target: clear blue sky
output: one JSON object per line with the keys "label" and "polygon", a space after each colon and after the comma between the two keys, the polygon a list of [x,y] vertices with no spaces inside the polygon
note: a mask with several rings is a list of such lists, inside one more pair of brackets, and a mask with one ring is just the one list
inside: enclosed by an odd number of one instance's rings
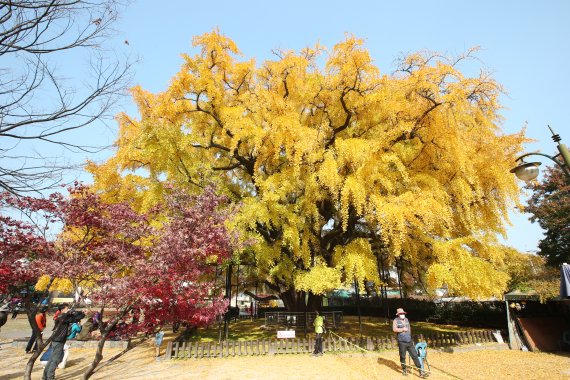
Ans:
{"label": "clear blue sky", "polygon": [[[318,42],[330,48],[344,38],[346,32],[365,39],[367,47],[382,72],[389,73],[394,70],[394,60],[403,53],[427,49],[456,56],[472,46],[482,46],[478,56],[509,93],[502,98],[505,133],[511,133],[520,130],[528,122],[527,136],[538,141],[526,147],[528,151],[538,150],[551,154],[557,151],[545,125],[550,124],[562,137],[564,142],[570,146],[570,124],[568,119],[570,79],[570,1],[390,1],[220,1],[215,2],[138,0],[123,10],[115,43],[141,59],[135,67],[134,83],[150,91],[163,91],[181,63],[180,53],[194,53],[191,46],[191,38],[217,27],[236,42],[246,58],[255,57],[258,63],[270,57],[271,48],[298,49]],[[539,227],[530,223],[527,216],[514,213],[507,243],[523,251],[535,250],[541,235]],[[120,108],[131,114],[137,113],[129,99]],[[115,133],[114,127],[103,136],[111,143]]]}

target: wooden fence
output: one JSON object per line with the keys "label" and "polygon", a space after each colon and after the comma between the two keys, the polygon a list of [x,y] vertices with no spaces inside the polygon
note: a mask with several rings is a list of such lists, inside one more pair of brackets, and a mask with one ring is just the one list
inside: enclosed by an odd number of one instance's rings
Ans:
{"label": "wooden fence", "polygon": [[[242,341],[202,342],[168,342],[166,350],[166,359],[204,358],[257,355],[293,354],[307,354],[312,352],[314,348],[314,338],[273,339]],[[323,341],[323,347],[325,352],[335,351],[340,352],[361,351],[358,346],[372,352],[397,348],[397,343],[394,335],[377,336],[371,337],[339,339],[327,334]],[[413,337],[416,342],[423,341],[427,342],[429,347],[442,347],[458,345],[492,342],[496,341],[491,331],[470,331],[466,332],[441,333],[426,335],[420,334]]]}

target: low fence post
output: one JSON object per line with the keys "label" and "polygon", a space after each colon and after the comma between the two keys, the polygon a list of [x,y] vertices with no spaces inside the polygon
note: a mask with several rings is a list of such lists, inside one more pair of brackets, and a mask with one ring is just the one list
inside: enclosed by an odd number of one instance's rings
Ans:
{"label": "low fence post", "polygon": [[178,358],[179,344],[179,342],[174,342],[173,345],[174,351],[173,356],[176,358]]}
{"label": "low fence post", "polygon": [[[218,357],[240,356],[251,355],[256,356],[272,354],[300,354],[312,352],[315,341],[313,337],[303,338],[298,337],[290,339],[265,339],[246,341],[200,342],[185,342],[171,341],[167,342],[165,355],[166,359]],[[353,351],[358,350],[357,346],[370,351],[392,349],[398,347],[393,334],[361,337],[351,337],[334,339],[330,334],[322,338],[323,350],[333,352]],[[489,330],[479,330],[475,331],[463,331],[426,334],[418,334],[414,336],[416,342],[425,341],[430,347],[445,347],[453,345],[462,345],[495,342],[494,334]]]}
{"label": "low fence post", "polygon": [[172,341],[167,342],[166,351],[165,356],[166,354],[166,359],[171,359],[172,355],[172,345],[173,347]]}

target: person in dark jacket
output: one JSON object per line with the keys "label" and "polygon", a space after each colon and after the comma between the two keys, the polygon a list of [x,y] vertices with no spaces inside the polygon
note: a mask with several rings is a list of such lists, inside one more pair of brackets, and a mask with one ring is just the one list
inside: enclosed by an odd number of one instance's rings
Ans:
{"label": "person in dark jacket", "polygon": [[54,327],[53,325],[52,332],[53,330],[54,332],[58,325],[58,319],[61,314],[62,314],[62,309],[68,304],[61,304],[59,305],[58,305],[57,309],[53,317],[54,323]]}
{"label": "person in dark jacket", "polygon": [[22,303],[20,298],[15,298],[11,300],[10,305],[11,308],[13,312],[11,318],[14,319],[17,317],[18,313],[21,309],[22,307]]}
{"label": "person in dark jacket", "polygon": [[[406,313],[403,308],[398,308],[396,313],[397,317],[393,321],[393,331],[397,334],[397,338],[400,360],[402,366],[403,376],[408,374],[406,362],[406,353],[409,353],[417,369],[421,368],[421,364],[419,360],[418,355],[414,343],[412,339],[410,323],[406,317]],[[428,373],[420,369],[420,377],[424,378],[428,376]]]}
{"label": "person in dark jacket", "polygon": [[8,318],[9,308],[8,304],[5,304],[0,307],[0,328],[5,324],[6,324]]}
{"label": "person in dark jacket", "polygon": [[93,325],[94,326],[93,329],[99,329],[102,322],[102,317],[100,312],[95,312],[93,315],[92,319]]}
{"label": "person in dark jacket", "polygon": [[68,305],[64,304],[61,313],[58,318],[58,325],[53,333],[52,346],[52,353],[43,373],[42,380],[55,380],[55,370],[62,359],[64,354],[64,346],[67,340],[68,334],[68,329],[69,325],[80,320],[86,316],[83,312],[71,312]]}

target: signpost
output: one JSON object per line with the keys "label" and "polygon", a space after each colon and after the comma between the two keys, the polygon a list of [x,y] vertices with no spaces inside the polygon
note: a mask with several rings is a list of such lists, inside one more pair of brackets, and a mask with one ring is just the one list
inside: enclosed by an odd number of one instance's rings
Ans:
{"label": "signpost", "polygon": [[284,338],[295,338],[295,330],[284,330],[282,331],[277,331],[277,338],[281,339]]}

